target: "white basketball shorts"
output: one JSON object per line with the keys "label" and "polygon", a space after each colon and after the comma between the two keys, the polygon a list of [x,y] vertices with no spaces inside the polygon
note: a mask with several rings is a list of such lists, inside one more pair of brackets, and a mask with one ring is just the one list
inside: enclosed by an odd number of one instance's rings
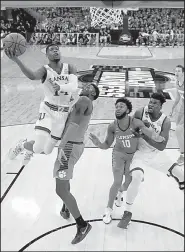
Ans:
{"label": "white basketball shorts", "polygon": [[146,152],[142,150],[137,150],[134,155],[132,161],[130,165],[130,169],[128,170],[132,171],[135,168],[142,168],[143,170],[152,168],[161,172],[168,174],[168,171],[175,162],[167,155],[165,150],[163,151],[159,151],[157,150]]}
{"label": "white basketball shorts", "polygon": [[42,130],[46,132],[51,135],[51,137],[57,140],[60,140],[62,135],[69,112],[69,107],[67,106],[60,106],[59,105],[58,110],[53,110],[56,109],[56,106],[50,104],[48,105],[52,105],[49,107],[45,102],[41,102],[40,108],[39,111],[39,118],[36,122],[35,127],[36,130]]}

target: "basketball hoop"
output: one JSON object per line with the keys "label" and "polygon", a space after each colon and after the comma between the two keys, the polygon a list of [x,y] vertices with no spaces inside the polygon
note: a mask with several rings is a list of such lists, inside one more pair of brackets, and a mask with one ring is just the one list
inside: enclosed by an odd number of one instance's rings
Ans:
{"label": "basketball hoop", "polygon": [[122,18],[121,9],[103,8],[90,7],[91,21],[91,25],[92,27],[105,25],[113,23],[122,24]]}

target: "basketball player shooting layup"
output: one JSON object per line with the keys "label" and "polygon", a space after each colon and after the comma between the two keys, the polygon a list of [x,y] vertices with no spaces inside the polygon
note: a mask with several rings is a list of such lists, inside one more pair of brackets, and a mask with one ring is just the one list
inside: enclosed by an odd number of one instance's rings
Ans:
{"label": "basketball player shooting layup", "polygon": [[10,149],[9,154],[10,159],[15,159],[17,155],[25,150],[23,165],[27,164],[34,153],[39,153],[50,154],[52,151],[58,140],[60,140],[65,124],[68,115],[72,105],[72,94],[77,92],[78,84],[78,80],[76,74],[76,68],[72,65],[61,62],[61,58],[60,51],[58,45],[51,44],[46,47],[46,55],[50,63],[41,67],[41,68],[34,72],[31,70],[24,64],[20,60],[11,49],[5,49],[6,55],[18,65],[25,76],[32,80],[41,80],[43,84],[45,99],[41,102],[39,111],[40,115],[35,125],[36,135],[35,141],[20,140],[14,147]]}
{"label": "basketball player shooting layup", "polygon": [[[173,177],[178,183],[180,189],[184,189],[184,167],[179,165],[173,161],[167,156],[163,150],[165,149],[169,138],[169,132],[171,127],[171,123],[169,119],[166,115],[161,112],[162,106],[165,101],[165,97],[160,93],[153,93],[150,100],[149,104],[145,107],[136,111],[134,117],[141,120],[144,126],[140,125],[138,130],[133,133],[139,137],[138,149],[135,153],[132,160],[129,168],[132,179],[128,187],[126,197],[126,209],[121,220],[118,224],[118,227],[126,229],[131,220],[132,214],[131,210],[135,199],[139,191],[140,185],[144,178],[144,170],[151,167],[168,175]],[[147,129],[144,125],[147,125]]]}
{"label": "basketball player shooting layup", "polygon": [[61,141],[58,148],[58,153],[57,158],[54,165],[54,170],[53,175],[56,179],[56,192],[58,196],[62,199],[64,203],[62,209],[60,213],[63,218],[67,219],[71,213],[75,220],[77,225],[77,233],[75,237],[72,241],[72,244],[76,244],[83,240],[88,233],[91,229],[91,225],[85,221],[82,217],[78,208],[77,203],[74,197],[70,191],[70,184],[69,180],[73,178],[73,170],[75,165],[81,156],[84,150],[84,136],[89,124],[93,109],[92,101],[97,99],[99,95],[99,90],[97,86],[93,84],[85,86],[82,91],[79,99],[73,107],[71,112],[68,118]]}
{"label": "basketball player shooting layup", "polygon": [[112,154],[112,167],[114,180],[109,193],[109,198],[107,206],[105,213],[103,217],[103,221],[107,224],[111,222],[112,218],[113,204],[119,189],[121,186],[124,174],[126,175],[130,165],[130,163],[137,149],[138,142],[138,138],[133,134],[133,128],[139,127],[142,123],[141,120],[136,119],[129,116],[129,114],[132,110],[132,104],[128,99],[124,98],[119,98],[115,104],[115,112],[116,120],[109,124],[105,141],[102,144],[100,141],[94,134],[90,133],[90,138],[94,144],[96,146],[101,149],[107,149],[111,146],[115,139],[116,139]]}

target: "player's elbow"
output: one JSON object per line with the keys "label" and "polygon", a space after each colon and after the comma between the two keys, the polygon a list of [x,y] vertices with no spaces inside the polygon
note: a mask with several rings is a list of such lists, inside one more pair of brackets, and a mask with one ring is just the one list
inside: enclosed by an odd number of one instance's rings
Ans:
{"label": "player's elbow", "polygon": [[111,145],[112,144],[107,141],[105,141],[104,146],[104,148],[105,150],[110,148]]}
{"label": "player's elbow", "polygon": [[167,143],[163,143],[159,145],[158,149],[159,151],[163,151],[166,147]]}
{"label": "player's elbow", "polygon": [[27,77],[31,80],[37,80],[38,78],[38,76],[33,72],[29,73],[29,75]]}
{"label": "player's elbow", "polygon": [[36,80],[35,76],[30,76],[29,79],[32,80]]}

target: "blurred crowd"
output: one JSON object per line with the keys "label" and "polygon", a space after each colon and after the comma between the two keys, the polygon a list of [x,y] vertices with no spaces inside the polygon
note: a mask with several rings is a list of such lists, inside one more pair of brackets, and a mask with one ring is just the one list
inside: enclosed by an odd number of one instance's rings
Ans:
{"label": "blurred crowd", "polygon": [[139,30],[139,36],[136,42],[139,45],[156,45],[161,46],[180,45],[184,45],[184,9],[160,8],[155,9],[153,8],[146,8],[144,9],[140,9],[137,11],[128,11],[127,15],[129,16],[128,21],[129,29],[134,29]]}
{"label": "blurred crowd", "polygon": [[36,25],[36,19],[34,18],[25,11],[22,9],[12,9],[11,14],[12,18],[7,20],[2,18],[1,19],[1,33],[4,33],[5,35],[13,32],[22,34],[25,37],[27,37],[27,35],[34,32],[34,28]]}
{"label": "blurred crowd", "polygon": [[[111,43],[111,30],[117,30],[122,28],[122,25],[114,23],[107,25],[103,25],[95,27],[91,27],[91,19],[90,8],[82,7],[54,7],[48,8],[31,8],[31,10],[45,17],[45,21],[35,18],[23,9],[12,9],[12,19],[6,20],[1,20],[1,32],[7,34],[13,32],[19,32],[29,40],[31,44],[47,44],[53,42],[63,45],[94,45],[98,43],[106,45]],[[136,11],[127,11],[128,21],[128,30],[137,30],[139,35],[134,43],[139,46],[141,45],[152,46],[184,46],[184,9],[144,8],[146,9],[140,9]]]}

